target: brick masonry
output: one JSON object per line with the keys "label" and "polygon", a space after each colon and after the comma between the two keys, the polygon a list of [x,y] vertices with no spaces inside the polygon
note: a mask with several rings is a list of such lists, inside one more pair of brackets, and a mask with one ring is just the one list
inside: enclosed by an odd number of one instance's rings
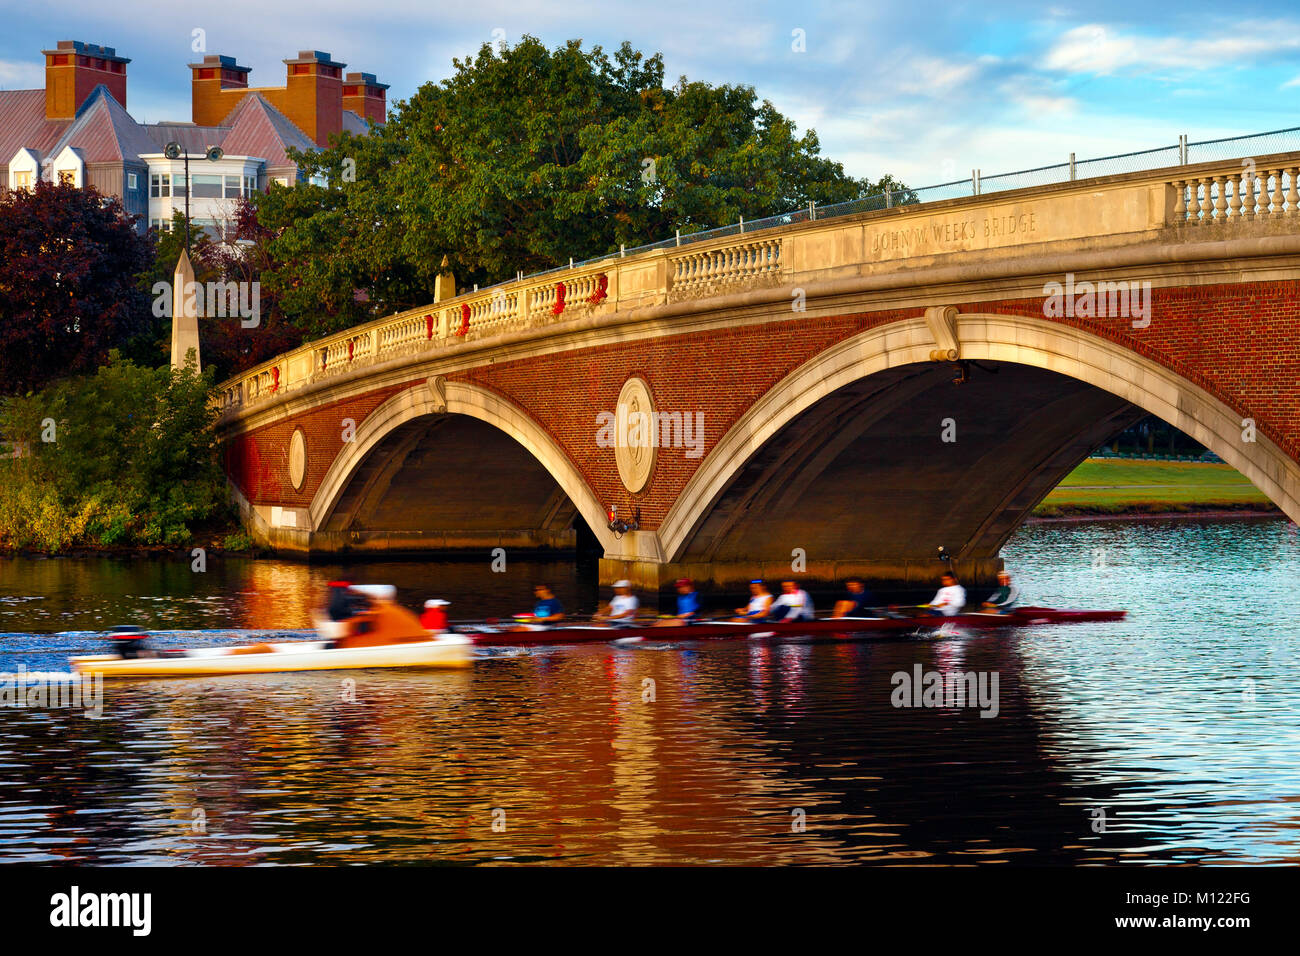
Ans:
{"label": "brick masonry", "polygon": [[[700,463],[741,415],[779,380],[835,343],[874,327],[917,316],[918,309],[902,309],[826,318],[793,317],[773,320],[768,326],[712,330],[599,347],[490,365],[448,376],[488,388],[520,407],[557,441],[602,503],[642,509],[642,528],[657,528]],[[1169,368],[1249,418],[1293,459],[1300,461],[1300,280],[1152,290],[1151,326],[1134,330],[1130,318],[1064,318],[1056,320],[1126,347]],[[307,506],[342,445],[340,420],[351,416],[360,424],[381,402],[406,387],[423,385],[423,379],[362,395],[238,437],[227,446],[227,472],[252,503]],[[613,411],[625,380],[634,374],[649,382],[657,411],[703,413],[704,457],[686,458],[686,449],[661,447],[652,477],[641,493],[631,496],[620,483],[612,449],[596,446],[596,412]],[[962,312],[1043,316],[1042,298],[963,303]],[[288,445],[294,427],[304,427],[308,458],[304,488],[295,492],[287,476]]]}

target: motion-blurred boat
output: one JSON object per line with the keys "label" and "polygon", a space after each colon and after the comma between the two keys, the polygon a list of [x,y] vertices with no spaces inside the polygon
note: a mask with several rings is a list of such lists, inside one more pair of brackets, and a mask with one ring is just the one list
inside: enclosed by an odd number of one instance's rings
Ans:
{"label": "motion-blurred boat", "polygon": [[119,629],[130,633],[129,648],[122,653],[71,657],[70,665],[77,674],[108,677],[150,678],[369,668],[465,668],[472,664],[472,643],[467,636],[446,633],[434,634],[422,627],[416,617],[394,602],[395,588],[383,585],[353,587],[370,601],[367,610],[349,621],[332,621],[321,618],[315,622],[320,640],[290,641],[226,647],[155,651],[142,647],[144,635],[140,629]]}

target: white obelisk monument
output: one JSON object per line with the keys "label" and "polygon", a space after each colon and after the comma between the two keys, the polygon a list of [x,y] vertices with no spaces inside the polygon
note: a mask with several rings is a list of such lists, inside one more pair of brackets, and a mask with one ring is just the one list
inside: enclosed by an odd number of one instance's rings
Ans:
{"label": "white obelisk monument", "polygon": [[192,349],[196,372],[201,371],[197,295],[187,295],[187,291],[194,288],[195,275],[187,253],[183,250],[177,264],[172,283],[172,311],[171,366],[175,369],[184,369]]}

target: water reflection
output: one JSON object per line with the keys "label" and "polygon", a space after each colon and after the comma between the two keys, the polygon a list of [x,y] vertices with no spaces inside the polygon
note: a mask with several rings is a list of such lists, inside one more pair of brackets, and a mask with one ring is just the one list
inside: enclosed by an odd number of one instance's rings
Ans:
{"label": "water reflection", "polygon": [[[1023,592],[1042,604],[1130,607],[1128,622],[880,643],[748,641],[569,648],[490,656],[465,673],[316,673],[107,685],[103,720],[60,711],[0,709],[0,861],[210,863],[404,862],[885,863],[1295,862],[1300,755],[1297,637],[1284,624],[1284,583],[1300,571],[1295,530],[1285,520],[1041,525],[1023,529],[1005,551]],[[87,634],[147,598],[154,627],[219,628],[202,639],[226,642],[231,628],[305,626],[314,588],[342,569],[272,562],[230,563],[203,576],[149,562],[48,561],[4,564],[0,668],[43,666],[94,644]],[[497,608],[544,574],[570,603],[582,601],[580,585],[552,567],[520,567],[504,578],[466,565],[396,565],[374,572],[398,583],[411,604],[434,588],[454,595],[465,617]],[[892,707],[892,674],[922,671],[997,673],[999,715],[982,719],[977,707]]]}

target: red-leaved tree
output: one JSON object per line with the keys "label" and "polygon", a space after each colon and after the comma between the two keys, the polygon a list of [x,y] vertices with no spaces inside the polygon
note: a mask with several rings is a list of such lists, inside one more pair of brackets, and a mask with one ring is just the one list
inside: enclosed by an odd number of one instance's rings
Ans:
{"label": "red-leaved tree", "polygon": [[148,239],[139,235],[117,199],[106,197],[93,189],[40,182],[33,191],[0,189],[0,394],[17,394],[38,388],[53,379],[73,373],[90,372],[105,361],[109,350],[121,345],[147,326],[150,302],[136,280],[153,259]]}

